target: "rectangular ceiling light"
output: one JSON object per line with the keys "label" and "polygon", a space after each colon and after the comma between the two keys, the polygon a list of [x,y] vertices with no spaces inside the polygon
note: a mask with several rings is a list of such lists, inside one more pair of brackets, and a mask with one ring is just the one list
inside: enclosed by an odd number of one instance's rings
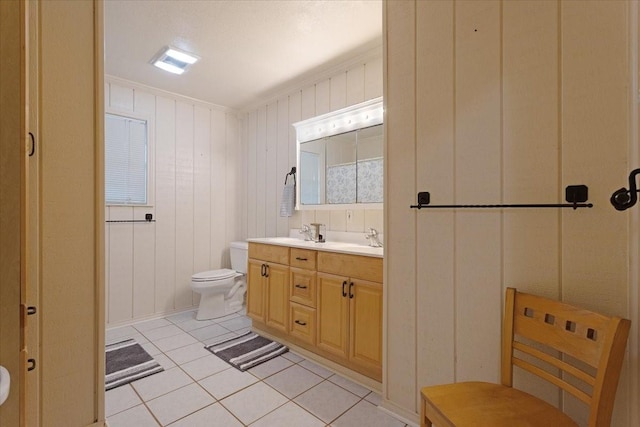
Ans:
{"label": "rectangular ceiling light", "polygon": [[151,63],[155,66],[169,72],[180,75],[191,65],[198,61],[199,58],[193,55],[169,46],[164,48],[152,59]]}

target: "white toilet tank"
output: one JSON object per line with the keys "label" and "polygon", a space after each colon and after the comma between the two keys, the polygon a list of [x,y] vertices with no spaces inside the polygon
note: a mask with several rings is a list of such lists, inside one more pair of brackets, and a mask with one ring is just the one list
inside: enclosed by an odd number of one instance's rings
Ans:
{"label": "white toilet tank", "polygon": [[248,254],[248,242],[230,242],[230,253],[231,265],[232,269],[238,272],[246,274],[247,270]]}

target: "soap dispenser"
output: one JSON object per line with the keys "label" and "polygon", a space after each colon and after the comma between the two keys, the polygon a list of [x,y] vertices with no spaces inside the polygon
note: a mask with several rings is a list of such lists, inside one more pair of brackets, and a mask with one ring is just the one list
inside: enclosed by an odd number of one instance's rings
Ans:
{"label": "soap dispenser", "polygon": [[314,233],[314,241],[317,243],[321,243],[326,241],[325,234],[326,236],[326,228],[325,224],[317,223],[313,223],[309,224],[313,227]]}

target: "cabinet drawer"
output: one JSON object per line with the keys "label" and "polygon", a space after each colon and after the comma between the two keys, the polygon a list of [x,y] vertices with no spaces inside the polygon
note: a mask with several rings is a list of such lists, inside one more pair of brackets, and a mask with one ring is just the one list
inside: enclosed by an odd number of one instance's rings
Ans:
{"label": "cabinet drawer", "polygon": [[316,308],[316,298],[317,294],[316,289],[316,272],[307,270],[297,269],[298,268],[290,268],[291,273],[290,288],[290,300],[294,302],[308,306],[312,308]]}
{"label": "cabinet drawer", "polygon": [[296,303],[290,303],[290,325],[289,329],[290,335],[299,339],[311,345],[315,345],[316,337],[316,329],[315,325],[316,317],[316,310]]}
{"label": "cabinet drawer", "polygon": [[382,283],[383,279],[383,267],[382,258],[326,252],[320,251],[317,257],[318,271],[333,274]]}
{"label": "cabinet drawer", "polygon": [[248,256],[255,259],[287,265],[289,264],[289,247],[256,243],[249,242]]}
{"label": "cabinet drawer", "polygon": [[295,267],[311,270],[316,270],[316,251],[312,250],[296,248],[290,248],[290,255],[291,257],[290,262],[290,266]]}

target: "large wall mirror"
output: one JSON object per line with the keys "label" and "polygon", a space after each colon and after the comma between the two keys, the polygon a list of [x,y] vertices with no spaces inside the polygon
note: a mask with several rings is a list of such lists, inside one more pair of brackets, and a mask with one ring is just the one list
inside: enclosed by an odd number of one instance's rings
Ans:
{"label": "large wall mirror", "polygon": [[294,124],[297,136],[298,170],[297,209],[316,209],[322,206],[336,208],[347,205],[378,204],[383,203],[383,145],[384,139],[382,99],[378,98],[370,101],[300,122]]}

